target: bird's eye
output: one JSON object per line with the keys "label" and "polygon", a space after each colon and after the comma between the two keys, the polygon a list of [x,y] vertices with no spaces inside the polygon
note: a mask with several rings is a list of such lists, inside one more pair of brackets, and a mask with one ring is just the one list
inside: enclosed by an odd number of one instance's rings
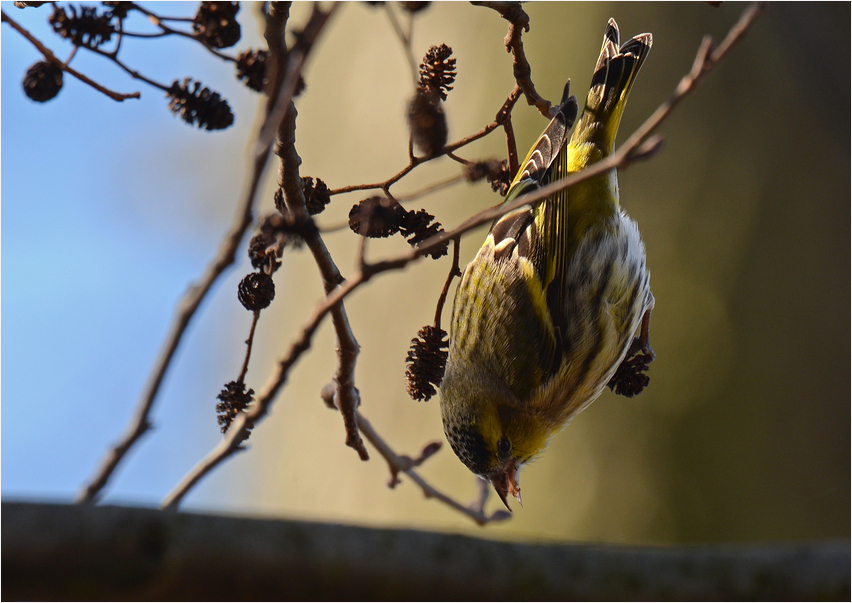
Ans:
{"label": "bird's eye", "polygon": [[511,450],[511,443],[507,437],[503,436],[498,442],[498,452],[499,456],[504,457],[508,456]]}

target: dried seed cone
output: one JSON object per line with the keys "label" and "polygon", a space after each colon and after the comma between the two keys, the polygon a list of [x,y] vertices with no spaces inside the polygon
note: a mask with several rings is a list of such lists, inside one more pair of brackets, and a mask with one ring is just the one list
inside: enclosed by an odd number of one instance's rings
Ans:
{"label": "dried seed cone", "polygon": [[63,73],[62,68],[50,61],[39,61],[31,66],[27,71],[24,79],[22,83],[25,94],[31,99],[37,102],[45,102],[52,99],[57,96],[63,85]]}

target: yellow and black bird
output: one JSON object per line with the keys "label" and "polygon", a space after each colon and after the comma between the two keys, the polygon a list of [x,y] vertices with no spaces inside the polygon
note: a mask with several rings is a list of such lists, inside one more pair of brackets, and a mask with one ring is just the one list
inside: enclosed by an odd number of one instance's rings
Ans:
{"label": "yellow and black bird", "polygon": [[[544,450],[550,438],[599,396],[624,361],[639,353],[647,363],[654,358],[647,336],[654,299],[650,290],[645,250],[637,225],[621,208],[615,168],[554,194],[533,207],[527,204],[498,219],[474,259],[466,267],[456,292],[451,325],[449,354],[441,389],[441,409],[445,433],[455,453],[472,472],[491,482],[506,506],[509,493],[520,502],[519,470]],[[570,138],[568,133],[577,115],[577,100],[565,91],[559,111],[529,153],[510,186],[505,203],[548,183],[557,181],[611,155],[626,100],[653,42],[650,33],[635,36],[620,47],[617,23],[610,18],[584,110]],[[643,374],[639,385],[619,392],[634,395],[648,380]]]}

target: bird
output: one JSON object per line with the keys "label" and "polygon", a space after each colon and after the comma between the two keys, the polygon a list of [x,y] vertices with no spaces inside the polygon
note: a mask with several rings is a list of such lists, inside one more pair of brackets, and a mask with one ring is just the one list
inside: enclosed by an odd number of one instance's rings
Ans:
{"label": "bird", "polygon": [[[616,168],[612,169],[553,194],[538,204],[523,205],[497,219],[473,260],[465,267],[455,293],[445,372],[440,385],[442,422],[448,442],[459,459],[475,474],[491,484],[509,511],[508,494],[522,504],[519,479],[520,469],[543,453],[551,437],[602,394],[603,387],[614,384],[617,369],[634,378],[634,386],[614,390],[632,397],[648,382],[644,374],[636,376],[655,356],[649,340],[650,315],[654,305],[644,244],[637,225],[620,206]],[[626,100],[653,43],[650,32],[635,36],[619,47],[619,29],[614,19],[609,19],[584,108],[570,137],[568,136],[579,109],[568,79],[558,111],[528,154],[509,187],[504,204],[585,168],[611,155]],[[639,353],[643,362],[629,363]]]}

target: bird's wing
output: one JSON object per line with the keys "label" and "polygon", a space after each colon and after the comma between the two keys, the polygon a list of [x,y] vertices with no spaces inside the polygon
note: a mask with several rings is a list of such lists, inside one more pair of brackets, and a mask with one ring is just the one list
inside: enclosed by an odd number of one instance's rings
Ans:
{"label": "bird's wing", "polygon": [[[547,227],[550,205],[544,201],[535,207],[523,206],[497,219],[478,257],[469,265],[459,289],[461,295],[474,294],[465,285],[475,282],[479,288],[479,303],[483,304],[482,323],[476,328],[489,330],[494,344],[489,352],[491,369],[522,400],[558,368],[560,351],[547,305]],[[564,147],[578,110],[576,98],[569,95],[570,81],[565,84],[562,101],[556,115],[531,149],[511,185],[505,203],[549,183],[554,161]],[[510,352],[517,349],[530,350],[522,359]],[[464,328],[454,328],[455,332],[464,332]]]}
{"label": "bird's wing", "polygon": [[[552,175],[554,162],[564,148],[568,138],[567,136],[576,118],[578,109],[576,97],[570,95],[570,79],[565,84],[561,103],[555,116],[530,150],[514,179],[508,191],[505,203],[509,203],[521,196],[549,183]],[[530,211],[513,211],[496,220],[491,231],[495,245],[499,245],[506,238],[514,239],[518,245],[518,253],[532,262],[540,280],[545,281],[547,264],[546,243],[549,208],[548,203],[542,202]]]}
{"label": "bird's wing", "polygon": [[511,391],[515,399],[522,402],[552,373],[559,352],[551,319],[547,307],[546,292],[530,259],[519,255],[520,242],[530,229],[523,227],[532,220],[533,209],[527,205],[512,212],[505,224],[499,226],[500,242],[495,244],[493,236],[489,236],[473,261],[466,267],[456,293],[452,330],[452,345],[456,360],[477,367],[482,377],[494,383],[502,383]]}

